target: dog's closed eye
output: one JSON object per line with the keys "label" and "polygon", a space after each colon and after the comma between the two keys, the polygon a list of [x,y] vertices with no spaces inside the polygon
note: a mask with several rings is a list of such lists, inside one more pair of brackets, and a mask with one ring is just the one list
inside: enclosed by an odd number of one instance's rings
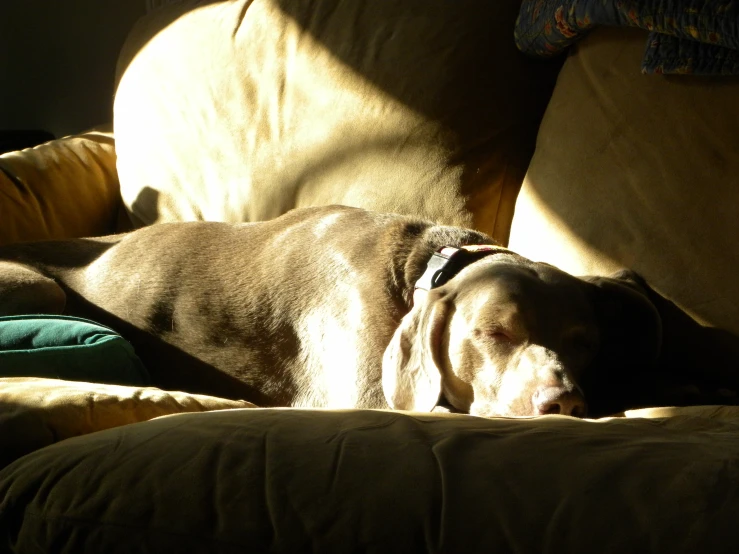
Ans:
{"label": "dog's closed eye", "polygon": [[483,340],[487,342],[491,341],[499,345],[512,345],[518,342],[516,335],[511,330],[501,326],[495,326],[489,327],[483,329],[477,328],[473,331],[474,336],[479,340]]}

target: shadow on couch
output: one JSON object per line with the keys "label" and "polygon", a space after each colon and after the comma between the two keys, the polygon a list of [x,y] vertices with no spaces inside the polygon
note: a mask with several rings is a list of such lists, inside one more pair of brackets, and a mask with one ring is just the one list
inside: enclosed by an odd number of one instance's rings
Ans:
{"label": "shadow on couch", "polygon": [[[681,309],[676,304],[650,288],[646,287],[650,301],[654,304],[661,318],[663,339],[659,357],[655,364],[636,366],[628,368],[611,366],[607,360],[600,360],[597,371],[589,373],[583,383],[583,388],[590,404],[594,409],[589,413],[589,417],[600,417],[623,412],[624,410],[658,406],[739,405],[739,337],[723,329],[702,326]],[[629,329],[624,329],[622,340],[629,340]]]}

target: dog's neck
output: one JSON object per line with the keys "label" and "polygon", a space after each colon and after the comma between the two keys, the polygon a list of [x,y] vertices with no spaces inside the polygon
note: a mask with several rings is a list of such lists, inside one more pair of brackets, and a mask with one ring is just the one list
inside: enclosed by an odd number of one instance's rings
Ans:
{"label": "dog's neck", "polygon": [[386,287],[393,297],[402,299],[405,308],[399,307],[403,312],[412,308],[416,282],[421,278],[425,271],[428,262],[436,251],[444,247],[457,247],[475,244],[495,244],[494,239],[486,234],[469,229],[434,224],[424,221],[409,218],[388,228],[387,232],[380,240],[380,248],[394,253],[389,266],[386,266]]}

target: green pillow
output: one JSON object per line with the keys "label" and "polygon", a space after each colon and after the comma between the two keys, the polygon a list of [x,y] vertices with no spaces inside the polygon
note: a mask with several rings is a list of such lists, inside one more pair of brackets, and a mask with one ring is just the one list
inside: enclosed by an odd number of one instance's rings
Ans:
{"label": "green pillow", "polygon": [[149,384],[149,374],[129,343],[113,330],[92,321],[75,317],[51,315],[0,316],[0,377],[42,377],[68,380],[139,386]]}

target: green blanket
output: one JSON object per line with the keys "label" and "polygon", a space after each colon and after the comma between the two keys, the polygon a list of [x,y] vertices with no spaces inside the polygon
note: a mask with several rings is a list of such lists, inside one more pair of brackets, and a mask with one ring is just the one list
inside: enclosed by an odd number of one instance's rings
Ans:
{"label": "green blanket", "polygon": [[0,316],[0,377],[40,377],[103,383],[140,386],[149,384],[149,374],[129,343],[113,330],[92,321],[73,317],[53,315]]}

